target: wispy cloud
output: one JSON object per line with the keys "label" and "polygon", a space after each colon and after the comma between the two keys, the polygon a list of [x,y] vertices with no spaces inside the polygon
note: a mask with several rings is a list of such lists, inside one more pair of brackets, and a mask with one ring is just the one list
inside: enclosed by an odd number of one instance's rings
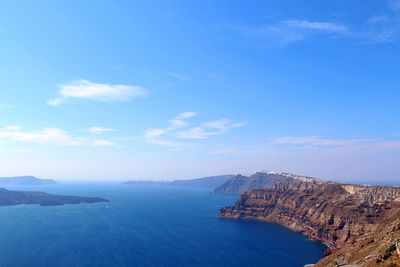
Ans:
{"label": "wispy cloud", "polygon": [[284,21],[284,24],[291,28],[296,29],[302,29],[327,32],[339,33],[343,33],[347,31],[348,27],[342,24],[329,22],[314,21],[304,20],[298,20],[294,19],[292,20],[288,20]]}
{"label": "wispy cloud", "polygon": [[270,140],[270,144],[298,145],[319,146],[345,146],[358,144],[363,143],[375,142],[379,140],[375,139],[335,139],[325,138],[318,136],[286,136],[274,138]]}
{"label": "wispy cloud", "polygon": [[214,121],[203,123],[202,125],[188,129],[189,130],[180,131],[175,134],[178,138],[189,139],[205,139],[211,136],[221,135],[230,131],[235,128],[243,127],[246,123],[233,123],[228,119],[222,119]]}
{"label": "wispy cloud", "polygon": [[197,115],[195,112],[184,112],[169,121],[169,126],[164,128],[154,128],[146,130],[144,134],[144,139],[147,143],[165,146],[178,150],[189,146],[193,146],[193,144],[180,141],[182,139],[202,140],[214,136],[223,134],[228,132],[235,128],[243,127],[245,123],[234,123],[227,119],[222,119],[203,123],[197,126],[191,127],[187,120]]}
{"label": "wispy cloud", "polygon": [[268,145],[282,145],[300,147],[323,147],[330,148],[334,147],[341,148],[358,148],[373,149],[374,151],[383,150],[387,150],[400,149],[400,140],[370,139],[354,139],[330,138],[326,138],[319,136],[286,136],[284,137],[279,137],[273,138],[269,140]]}
{"label": "wispy cloud", "polygon": [[57,106],[64,103],[69,99],[86,99],[110,103],[115,102],[124,102],[132,100],[138,97],[146,96],[147,92],[143,87],[130,85],[114,84],[106,84],[96,83],[86,80],[79,80],[71,83],[63,84],[59,86],[59,96],[55,98],[48,101],[47,104],[53,106]]}
{"label": "wispy cloud", "polygon": [[369,44],[381,44],[393,42],[400,40],[400,0],[388,0],[387,2],[388,8],[387,12],[373,15],[368,18],[366,23],[359,30],[359,32],[355,33],[355,37],[364,40],[364,43]]}
{"label": "wispy cloud", "polygon": [[232,29],[239,33],[247,39],[259,45],[285,46],[307,40],[317,36],[322,36],[330,38],[346,38],[349,40],[355,41],[361,44],[379,44],[400,41],[400,0],[386,0],[387,11],[380,14],[375,14],[369,17],[366,17],[358,22],[331,21],[293,18],[285,19],[280,19],[273,16],[274,21],[268,23],[246,26],[231,26]]}
{"label": "wispy cloud", "polygon": [[164,70],[163,73],[178,80],[182,82],[186,82],[191,80],[190,78],[185,75],[178,73],[170,71]]}
{"label": "wispy cloud", "polygon": [[389,4],[391,8],[395,11],[400,11],[400,0],[389,0]]}
{"label": "wispy cloud", "polygon": [[116,145],[117,144],[110,140],[100,139],[91,139],[73,136],[61,129],[57,128],[44,128],[39,130],[33,131],[24,131],[20,126],[16,125],[11,125],[0,129],[0,141],[7,142],[26,142],[42,144],[48,143],[49,144],[67,146],[82,146],[103,147],[107,147]]}
{"label": "wispy cloud", "polygon": [[88,131],[94,134],[101,134],[107,132],[111,132],[115,131],[114,129],[102,127],[100,126],[93,126],[88,129]]}
{"label": "wispy cloud", "polygon": [[[365,28],[361,33],[362,38],[366,39],[366,43],[371,44],[388,43],[400,40],[400,12],[391,12],[390,13],[371,16],[368,20],[368,22],[365,27]],[[400,9],[396,10],[400,11]]]}
{"label": "wispy cloud", "polygon": [[262,25],[250,26],[234,26],[233,28],[249,38],[254,38],[265,43],[274,44],[286,45],[304,40],[310,36],[323,34],[332,36],[333,35],[345,35],[348,31],[348,26],[342,23],[323,21],[302,20],[296,19],[290,19],[274,23]]}
{"label": "wispy cloud", "polygon": [[170,140],[164,139],[173,132],[182,127],[188,126],[189,124],[187,120],[197,115],[195,112],[184,112],[169,120],[169,126],[162,128],[154,128],[146,130],[144,134],[144,139],[146,143],[163,146],[168,147],[174,150],[180,150],[186,147],[190,146],[190,144],[174,140]]}
{"label": "wispy cloud", "polygon": [[186,112],[182,113],[177,116],[169,121],[173,128],[174,127],[181,127],[186,126],[189,124],[185,121],[188,119],[193,117],[197,115],[195,112]]}

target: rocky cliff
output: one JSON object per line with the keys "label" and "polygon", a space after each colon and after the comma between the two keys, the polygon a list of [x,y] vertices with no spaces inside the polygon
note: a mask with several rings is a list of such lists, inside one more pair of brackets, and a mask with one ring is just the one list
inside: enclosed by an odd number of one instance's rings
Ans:
{"label": "rocky cliff", "polygon": [[343,184],[328,182],[323,182],[319,180],[311,181],[295,179],[276,184],[273,188],[259,189],[244,193],[240,197],[235,206],[223,208],[220,212],[222,218],[233,218],[252,219],[276,222],[324,243],[329,247],[328,254],[317,266],[335,266],[351,263],[361,266],[385,266],[391,261],[396,263],[396,255],[383,259],[387,248],[400,237],[400,187],[368,186]]}
{"label": "rocky cliff", "polygon": [[306,181],[316,181],[319,179],[310,177],[292,174],[279,172],[264,171],[260,171],[248,177],[239,174],[234,176],[223,184],[215,189],[215,193],[220,194],[239,194],[244,192],[248,192],[254,189],[271,188],[277,184],[282,182],[295,180]]}

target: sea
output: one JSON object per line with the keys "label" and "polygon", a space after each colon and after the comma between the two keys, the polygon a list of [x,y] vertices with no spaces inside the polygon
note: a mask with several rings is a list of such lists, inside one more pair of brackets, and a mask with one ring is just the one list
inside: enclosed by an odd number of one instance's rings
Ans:
{"label": "sea", "polygon": [[242,220],[222,219],[218,217],[218,212],[221,207],[234,204],[238,195],[215,195],[208,189],[163,186],[71,184],[65,185],[7,187],[14,190],[42,191],[56,194],[103,197],[111,201],[107,203],[84,204],[44,207],[36,205],[0,206],[0,267],[70,266],[106,266],[184,266],[249,267],[253,266],[294,267],[316,262],[322,257],[325,246],[302,235],[291,231],[277,224]]}

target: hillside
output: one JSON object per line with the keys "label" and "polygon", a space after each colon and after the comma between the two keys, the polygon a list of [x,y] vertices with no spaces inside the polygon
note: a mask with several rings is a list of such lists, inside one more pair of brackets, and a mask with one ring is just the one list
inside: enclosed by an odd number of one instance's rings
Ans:
{"label": "hillside", "polygon": [[240,174],[233,177],[222,185],[215,189],[215,193],[222,194],[239,194],[244,192],[248,192],[254,189],[271,188],[277,184],[287,181],[294,180],[313,181],[318,179],[310,177],[302,176],[293,174],[276,172],[265,171],[261,171],[254,174],[249,177],[241,175]]}
{"label": "hillside", "polygon": [[254,190],[241,195],[235,206],[228,207],[221,209],[220,216],[224,218],[253,219],[279,223],[293,230],[303,233],[313,239],[323,242],[330,248],[329,255],[316,266],[335,266],[339,263],[346,264],[361,264],[358,266],[386,266],[392,262],[399,262],[396,253],[384,260],[385,251],[400,237],[400,187],[371,186],[355,185],[316,181],[291,180],[276,185],[272,188]]}

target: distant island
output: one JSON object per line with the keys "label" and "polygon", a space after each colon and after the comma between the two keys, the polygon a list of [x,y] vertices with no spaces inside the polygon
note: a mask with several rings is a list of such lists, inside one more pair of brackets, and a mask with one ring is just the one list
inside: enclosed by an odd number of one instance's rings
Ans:
{"label": "distant island", "polygon": [[[220,218],[247,219],[275,222],[302,233],[311,238],[322,242],[329,247],[324,258],[316,264],[307,265],[316,267],[351,266],[400,266],[400,187],[394,186],[374,186],[347,184],[332,182],[300,175],[262,171],[250,177],[235,176],[221,189],[215,189],[219,192],[228,193],[243,192],[235,205],[220,209]],[[253,188],[256,184],[260,188]]]}
{"label": "distant island", "polygon": [[25,185],[48,185],[57,184],[55,180],[49,179],[43,179],[37,178],[33,176],[18,176],[14,177],[0,177],[0,186],[6,186]]}
{"label": "distant island", "polygon": [[98,197],[89,197],[71,196],[67,196],[51,194],[46,193],[42,192],[18,191],[13,191],[5,189],[0,188],[0,206],[5,206],[25,204],[37,204],[41,206],[52,206],[70,204],[90,203],[105,202],[109,202],[106,199]]}
{"label": "distant island", "polygon": [[188,180],[184,180],[162,181],[129,181],[122,183],[125,185],[151,185],[174,186],[183,186],[190,187],[205,188],[214,189],[222,185],[234,177],[234,175],[221,175],[217,176],[213,176],[194,179]]}

